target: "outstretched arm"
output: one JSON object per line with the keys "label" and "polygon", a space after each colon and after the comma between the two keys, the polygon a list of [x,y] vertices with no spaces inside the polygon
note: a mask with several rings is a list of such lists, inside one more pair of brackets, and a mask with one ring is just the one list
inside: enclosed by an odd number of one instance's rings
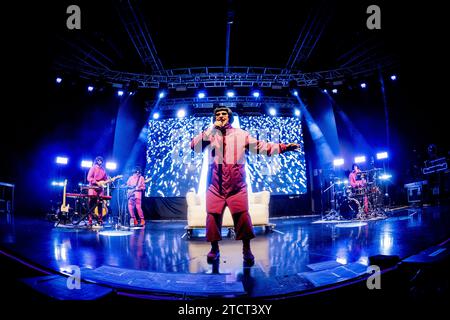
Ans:
{"label": "outstretched arm", "polygon": [[261,154],[265,154],[269,156],[299,149],[300,145],[296,143],[290,143],[286,144],[282,143],[271,143],[258,140],[254,137],[248,136],[247,141],[247,146],[250,152]]}
{"label": "outstretched arm", "polygon": [[290,143],[286,144],[286,151],[294,151],[298,149],[300,149],[300,145],[296,143]]}

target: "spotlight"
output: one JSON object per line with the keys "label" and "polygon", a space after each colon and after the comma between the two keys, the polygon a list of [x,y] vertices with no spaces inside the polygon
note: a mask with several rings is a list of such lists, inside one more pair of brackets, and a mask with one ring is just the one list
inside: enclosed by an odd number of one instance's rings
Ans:
{"label": "spotlight", "polygon": [[383,174],[378,178],[381,180],[389,180],[392,176],[392,175],[384,173],[385,174]]}
{"label": "spotlight", "polygon": [[118,89],[117,94],[119,97],[122,96],[123,96],[124,92],[123,90],[119,90]]}
{"label": "spotlight", "polygon": [[364,89],[365,88],[367,87],[366,83],[362,83],[361,82],[360,87]]}
{"label": "spotlight", "polygon": [[56,83],[60,84],[62,82],[62,78],[58,77],[56,79]]}
{"label": "spotlight", "polygon": [[184,118],[186,115],[186,111],[184,109],[180,109],[179,111],[178,109],[177,116],[179,118]]}
{"label": "spotlight", "polygon": [[201,91],[202,92],[199,92],[197,96],[198,96],[199,99],[201,99],[205,98],[206,95],[205,92]]}
{"label": "spotlight", "polygon": [[354,158],[354,162],[357,163],[361,163],[366,162],[366,157],[364,156],[358,156]]}
{"label": "spotlight", "polygon": [[275,116],[276,114],[276,110],[274,108],[270,108],[269,110],[269,114],[272,116]]}
{"label": "spotlight", "polygon": [[59,156],[57,157],[56,158],[56,163],[59,164],[67,165],[68,163],[68,159],[67,157],[63,157]]}
{"label": "spotlight", "polygon": [[64,182],[58,181],[52,181],[51,184],[53,186],[63,187],[64,186]]}
{"label": "spotlight", "polygon": [[152,119],[156,119],[154,120],[159,119],[160,115],[158,112],[155,112],[152,117],[154,118]]}
{"label": "spotlight", "polygon": [[255,90],[252,92],[252,96],[255,98],[259,98],[260,96],[260,91],[259,90]]}
{"label": "spotlight", "polygon": [[293,90],[292,94],[295,96],[298,96],[298,91],[297,90]]}
{"label": "spotlight", "polygon": [[385,159],[389,158],[388,157],[388,153],[386,152],[379,152],[381,153],[377,153],[376,156],[378,160]]}
{"label": "spotlight", "polygon": [[88,86],[87,88],[88,92],[92,92],[94,89],[94,87],[92,86]]}
{"label": "spotlight", "polygon": [[164,91],[160,91],[158,95],[159,99],[161,99],[165,97],[166,96],[166,92]]}
{"label": "spotlight", "polygon": [[294,113],[295,115],[295,116],[299,117],[301,114],[299,109],[295,109]]}
{"label": "spotlight", "polygon": [[232,90],[227,90],[226,95],[226,96],[230,98],[235,96],[235,92]]}
{"label": "spotlight", "polygon": [[337,94],[338,90],[336,89],[332,89],[332,93]]}
{"label": "spotlight", "polygon": [[342,158],[336,158],[338,159],[334,159],[333,164],[335,166],[340,166],[344,164],[344,159]]}
{"label": "spotlight", "polygon": [[117,163],[113,162],[106,162],[105,166],[106,168],[107,169],[112,170],[116,170],[117,168]]}
{"label": "spotlight", "polygon": [[328,90],[326,89],[321,90],[324,92],[322,93],[328,93]]}
{"label": "spotlight", "polygon": [[396,75],[391,75],[390,79],[393,81],[397,80],[397,79]]}
{"label": "spotlight", "polygon": [[85,168],[89,168],[92,167],[93,163],[91,160],[82,160],[81,163],[81,167]]}

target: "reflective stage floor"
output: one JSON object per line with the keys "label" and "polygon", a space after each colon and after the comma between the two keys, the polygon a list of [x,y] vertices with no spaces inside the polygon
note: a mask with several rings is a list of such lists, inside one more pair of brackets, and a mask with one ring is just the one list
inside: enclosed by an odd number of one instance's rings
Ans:
{"label": "reflective stage floor", "polygon": [[242,243],[227,237],[227,229],[222,230],[224,239],[220,243],[221,256],[219,262],[213,265],[207,264],[206,255],[210,248],[204,237],[204,230],[196,230],[190,239],[185,234],[185,221],[149,221],[143,229],[119,230],[107,225],[99,230],[89,230],[82,228],[55,227],[53,223],[46,220],[19,216],[1,216],[0,228],[1,232],[0,248],[12,255],[50,272],[68,275],[78,270],[82,280],[128,294],[151,294],[162,299],[173,297],[242,297],[273,298],[312,292],[335,285],[339,285],[368,274],[370,257],[380,255],[397,256],[402,260],[447,240],[450,235],[450,212],[448,206],[415,208],[392,211],[387,219],[363,222],[315,223],[320,217],[303,217],[270,219],[276,226],[273,232],[267,233],[261,228],[255,227],[257,236],[251,243],[256,263],[250,267],[244,266],[242,259]]}

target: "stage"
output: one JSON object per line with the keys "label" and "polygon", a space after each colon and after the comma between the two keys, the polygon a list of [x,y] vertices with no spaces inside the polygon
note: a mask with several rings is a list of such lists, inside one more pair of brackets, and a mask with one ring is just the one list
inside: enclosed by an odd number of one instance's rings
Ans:
{"label": "stage", "polygon": [[[104,295],[122,295],[152,299],[234,298],[280,299],[312,294],[357,282],[365,283],[370,274],[368,270],[372,257],[397,257],[401,262],[429,248],[446,242],[450,235],[450,217],[448,205],[438,207],[410,208],[389,211],[386,219],[370,221],[327,223],[316,223],[321,216],[280,217],[269,220],[276,225],[272,233],[255,226],[257,237],[251,242],[256,261],[253,267],[243,266],[241,242],[230,238],[225,227],[220,245],[221,255],[219,263],[211,265],[206,262],[206,255],[210,248],[204,237],[204,230],[195,230],[191,238],[187,238],[185,229],[186,221],[149,221],[143,229],[118,230],[108,224],[101,229],[73,228],[63,226],[55,227],[53,223],[42,218],[34,218],[19,216],[1,216],[1,239],[0,246],[2,254],[30,267],[41,270],[44,277],[25,280],[33,289],[57,299],[80,299],[79,292],[67,289],[67,275],[80,274],[82,287],[97,286],[91,299]],[[42,287],[42,279],[55,282]]]}

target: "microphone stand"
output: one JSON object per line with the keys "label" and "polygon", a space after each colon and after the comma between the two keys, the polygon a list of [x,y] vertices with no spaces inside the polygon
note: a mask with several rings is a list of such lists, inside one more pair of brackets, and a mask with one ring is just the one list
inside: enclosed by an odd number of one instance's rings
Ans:
{"label": "microphone stand", "polygon": [[323,194],[325,193],[332,188],[332,193],[330,198],[331,206],[331,207],[328,213],[323,218],[323,206],[322,209],[322,220],[326,219],[327,220],[339,219],[339,217],[336,208],[336,201],[335,196],[334,187],[336,183],[335,182],[331,182],[330,186],[328,186],[322,193],[321,200],[322,202]]}

